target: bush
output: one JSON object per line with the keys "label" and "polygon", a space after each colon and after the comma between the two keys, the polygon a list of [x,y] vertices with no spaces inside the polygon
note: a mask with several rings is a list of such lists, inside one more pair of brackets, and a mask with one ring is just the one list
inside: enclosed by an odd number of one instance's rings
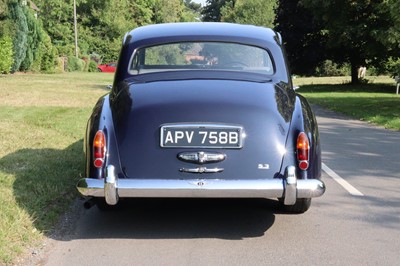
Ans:
{"label": "bush", "polygon": [[12,65],[13,65],[13,46],[11,37],[7,36],[4,36],[0,38],[0,48],[1,46],[0,53],[0,73],[4,73],[6,74],[10,73]]}
{"label": "bush", "polygon": [[85,66],[85,64],[84,60],[78,58],[74,56],[68,56],[67,63],[67,70],[68,72],[79,71],[83,71]]}
{"label": "bush", "polygon": [[61,73],[65,72],[66,68],[66,64],[67,58],[65,57],[57,57],[56,60],[55,72],[57,73]]}
{"label": "bush", "polygon": [[320,66],[316,68],[315,72],[316,76],[324,77],[329,76],[345,76],[350,74],[350,67],[347,65],[343,65],[341,66],[335,63],[330,60],[325,60]]}
{"label": "bush", "polygon": [[83,70],[84,72],[88,72],[89,65],[89,61],[88,56],[83,55],[81,59],[84,61],[84,66]]}
{"label": "bush", "polygon": [[37,48],[36,55],[36,57],[30,67],[31,71],[35,72],[54,73],[55,71],[55,66],[57,55],[57,50],[53,46],[51,42],[51,40],[47,33],[42,29],[40,29],[41,39],[42,39]]}
{"label": "bush", "polygon": [[387,70],[390,74],[392,77],[399,76],[400,76],[400,58],[397,58],[395,59],[391,57],[388,61],[386,65]]}
{"label": "bush", "polygon": [[91,72],[96,72],[98,71],[97,67],[97,63],[94,61],[90,60],[89,62],[88,71]]}
{"label": "bush", "polygon": [[93,61],[97,64],[101,64],[102,62],[102,57],[98,54],[94,52],[92,52],[89,56],[91,61]]}

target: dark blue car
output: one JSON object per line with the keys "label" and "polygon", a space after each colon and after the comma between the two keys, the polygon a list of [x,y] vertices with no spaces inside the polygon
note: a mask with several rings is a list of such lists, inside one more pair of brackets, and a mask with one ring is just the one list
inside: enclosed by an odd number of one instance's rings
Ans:
{"label": "dark blue car", "polygon": [[176,23],[145,26],[132,30],[124,38],[113,86],[109,94],[99,99],[88,122],[85,140],[86,166],[86,177],[80,180],[77,187],[82,195],[92,197],[85,205],[90,206],[95,203],[102,209],[114,208],[122,198],[150,197],[201,198],[277,198],[288,212],[303,213],[310,207],[312,197],[322,196],[326,188],[321,180],[321,148],[316,120],[307,101],[294,91],[284,52],[280,35],[272,30],[261,27],[223,23]]}

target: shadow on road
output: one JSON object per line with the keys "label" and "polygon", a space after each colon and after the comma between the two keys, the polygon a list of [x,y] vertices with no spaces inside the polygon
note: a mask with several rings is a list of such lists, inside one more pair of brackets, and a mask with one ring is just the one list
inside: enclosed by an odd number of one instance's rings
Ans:
{"label": "shadow on road", "polygon": [[202,238],[239,239],[262,236],[274,224],[275,218],[273,211],[278,209],[278,201],[256,199],[182,199],[131,199],[125,202],[122,210],[103,212],[94,207],[84,211],[80,219],[75,225],[76,229],[72,234],[64,236],[61,240],[82,239],[118,238],[141,239],[183,239]]}

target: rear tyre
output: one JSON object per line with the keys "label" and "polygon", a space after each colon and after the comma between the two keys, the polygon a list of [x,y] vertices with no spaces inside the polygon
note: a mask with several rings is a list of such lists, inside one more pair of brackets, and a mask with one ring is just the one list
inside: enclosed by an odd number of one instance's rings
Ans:
{"label": "rear tyre", "polygon": [[300,214],[305,212],[310,208],[311,204],[311,198],[303,198],[301,199],[297,199],[295,204],[293,205],[284,205],[283,203],[283,199],[280,199],[280,202],[283,209],[286,212],[294,214]]}
{"label": "rear tyre", "polygon": [[122,204],[118,203],[115,205],[111,205],[107,204],[104,198],[96,198],[95,200],[97,208],[102,211],[110,211],[119,210],[121,209],[121,205]]}

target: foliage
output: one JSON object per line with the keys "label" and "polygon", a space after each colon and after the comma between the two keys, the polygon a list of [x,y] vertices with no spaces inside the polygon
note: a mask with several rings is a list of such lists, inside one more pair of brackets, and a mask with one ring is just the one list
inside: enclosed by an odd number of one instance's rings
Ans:
{"label": "foliage", "polygon": [[387,66],[387,70],[391,75],[392,77],[399,76],[400,76],[400,59],[398,58],[396,58],[390,57],[387,63],[386,68]]}
{"label": "foliage", "polygon": [[47,33],[43,32],[44,36],[43,41],[40,45],[40,61],[41,59],[40,67],[40,71],[46,73],[54,73],[55,61],[58,55],[58,52],[56,48],[52,45],[51,40]]}
{"label": "foliage", "polygon": [[90,60],[88,66],[88,72],[96,72],[98,71],[97,67],[97,63],[94,61]]}
{"label": "foliage", "polygon": [[227,22],[231,22],[243,24],[249,24],[261,26],[268,27],[272,28],[274,23],[275,18],[275,14],[276,0],[236,0],[236,1],[222,7],[221,12],[222,17],[221,20]]}
{"label": "foliage", "polygon": [[61,56],[66,56],[74,54],[73,23],[73,0],[35,0],[36,5],[41,9],[40,16],[44,28],[49,35],[52,41],[53,45],[57,48],[58,52]]}
{"label": "foliage", "polygon": [[7,1],[5,0],[0,0],[0,19],[7,11]]}
{"label": "foliage", "polygon": [[55,73],[61,73],[65,72],[67,65],[67,57],[57,57],[55,61],[56,61],[55,66],[55,70],[54,68]]}
{"label": "foliage", "polygon": [[29,70],[33,62],[38,59],[38,52],[39,46],[42,41],[43,35],[41,27],[39,24],[38,20],[36,19],[32,13],[28,8],[24,8],[23,10],[27,21],[28,30],[27,39],[27,48],[24,60],[21,63],[20,70],[25,71]]}
{"label": "foliage", "polygon": [[7,74],[10,73],[12,65],[13,65],[13,50],[12,39],[8,36],[4,36],[0,37],[0,48],[1,46],[0,53],[0,74],[3,73]]}
{"label": "foliage", "polygon": [[87,51],[81,50],[82,53],[90,54],[95,53],[100,54],[105,61],[115,61],[118,55],[123,35],[132,28],[138,26],[131,19],[132,15],[130,11],[133,6],[132,6],[128,0],[118,0],[114,1],[108,0],[99,1],[95,0],[88,0],[78,6],[79,15],[80,13],[79,26],[80,44],[83,40],[87,45]]}
{"label": "foliage", "polygon": [[184,7],[183,2],[180,0],[157,0],[155,1],[154,10],[154,22],[157,23],[163,23],[180,22],[181,20],[182,15]]}
{"label": "foliage", "polygon": [[171,0],[155,0],[153,11],[154,16],[153,17],[153,23],[160,23],[183,22],[187,22],[196,21],[199,15],[200,14],[196,13],[199,8],[199,4],[193,3],[191,1]]}
{"label": "foliage", "polygon": [[200,20],[202,7],[200,3],[191,2],[193,1],[191,0],[184,0],[184,4],[185,8],[183,16],[184,17],[183,21],[193,21]]}
{"label": "foliage", "polygon": [[[100,1],[96,0],[87,0],[80,3],[78,7],[78,12],[80,16],[78,21],[80,38],[79,43],[83,44],[86,48],[81,50],[82,53],[92,54],[94,53],[99,54],[104,62],[115,61],[118,57],[119,52],[123,35],[127,32],[138,26],[154,23],[179,22],[182,21],[194,21],[196,16],[192,11],[185,7],[184,3],[180,0],[152,0],[148,1],[142,0],[138,1],[120,0],[104,0]],[[81,49],[84,46],[80,45]]]}
{"label": "foliage", "polygon": [[142,26],[147,25],[152,23],[153,16],[154,14],[153,7],[155,3],[155,0],[137,0],[135,1],[131,1],[132,16],[132,21],[134,21],[137,25],[138,26]]}
{"label": "foliage", "polygon": [[384,35],[383,33],[381,36],[381,41],[392,47],[394,53],[396,53],[392,55],[395,56],[400,57],[399,53],[398,55],[398,51],[400,48],[400,11],[399,13],[400,7],[400,1],[396,0],[388,0],[386,6],[385,4],[382,8],[387,10],[387,8],[391,16],[391,22],[388,26],[387,30]]}
{"label": "foliage", "polygon": [[102,63],[102,59],[100,55],[94,52],[89,55],[90,60],[96,62],[94,63],[100,64]]}
{"label": "foliage", "polygon": [[13,45],[14,63],[12,67],[11,72],[18,71],[22,63],[25,58],[27,49],[27,45],[28,27],[26,17],[24,13],[23,8],[19,3],[12,2],[8,5],[10,16],[10,20],[13,21],[13,30],[12,28],[13,36],[12,34],[13,41]]}
{"label": "foliage", "polygon": [[350,0],[336,1],[312,0],[303,0],[305,7],[309,9],[314,16],[315,20],[322,24],[327,37],[327,47],[333,60],[338,63],[347,62],[351,64],[352,83],[358,83],[358,78],[357,71],[360,66],[371,65],[379,65],[386,60],[389,54],[389,48],[385,46],[381,40],[386,33],[389,26],[393,23],[389,12],[387,0],[367,1],[354,1]]}
{"label": "foliage", "polygon": [[222,19],[222,9],[226,6],[234,6],[236,0],[206,0],[206,4],[201,13],[203,15],[202,20],[206,22],[220,22]]}
{"label": "foliage", "polygon": [[296,74],[309,76],[315,74],[314,70],[319,65],[328,57],[326,46],[327,39],[326,34],[323,30],[321,22],[314,20],[312,11],[305,8],[302,4],[302,0],[294,0],[290,1],[284,0],[279,0],[276,12],[275,29],[281,33],[285,47],[291,71]]}
{"label": "foliage", "polygon": [[83,71],[85,66],[85,61],[81,59],[74,56],[68,56],[67,63],[67,71],[70,72],[79,71]]}
{"label": "foliage", "polygon": [[[135,1],[125,0],[77,0],[78,43],[80,55],[98,54],[97,61],[117,61],[122,39],[125,33],[139,26],[155,23],[192,21],[198,19],[201,6],[189,0],[139,0]],[[73,0],[34,0],[40,11],[38,19],[34,18],[29,6],[24,6],[17,0],[0,0],[0,35],[10,35],[14,45],[14,63],[12,71],[39,71],[52,72],[50,65],[54,65],[54,57],[58,55],[67,57],[73,55],[75,47],[73,29]],[[43,53],[44,49],[50,51],[49,57]],[[47,62],[46,67],[42,66],[42,62]],[[46,60],[41,60],[40,56],[44,56]],[[47,43],[50,38],[51,43]],[[48,35],[49,39],[44,36]]]}
{"label": "foliage", "polygon": [[[23,6],[20,1],[10,0],[7,5],[7,9],[0,15],[0,24],[1,34],[10,36],[13,41],[13,64],[11,72],[20,71],[39,71],[52,72],[54,67],[54,50],[51,45],[51,40],[44,31],[42,27],[41,21],[36,19],[31,9],[27,6]],[[52,62],[45,67],[41,66],[42,61],[47,62],[51,61]]]}
{"label": "foliage", "polygon": [[345,64],[346,65],[339,65],[335,63],[330,60],[325,60],[317,67],[316,68],[315,72],[316,76],[323,77],[346,76],[350,74],[350,66]]}

